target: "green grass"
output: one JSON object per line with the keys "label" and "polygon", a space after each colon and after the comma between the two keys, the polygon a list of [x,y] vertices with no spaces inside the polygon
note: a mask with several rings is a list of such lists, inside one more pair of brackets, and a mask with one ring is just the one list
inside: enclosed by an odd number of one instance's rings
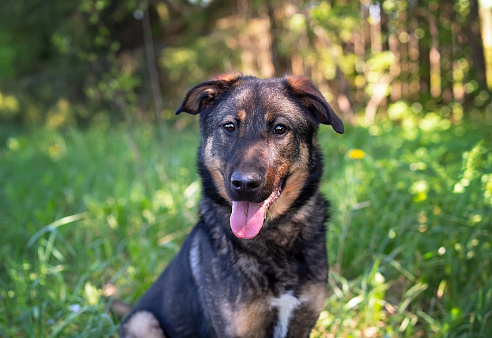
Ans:
{"label": "green grass", "polygon": [[[168,128],[163,142],[159,141],[153,128],[145,125],[131,128],[121,125],[92,127],[84,131],[73,129],[63,131],[0,129],[0,336],[55,337],[81,337],[116,336],[118,321],[109,310],[113,297],[131,303],[139,298],[175,254],[196,219],[200,188],[195,168],[198,128],[193,126],[178,130]],[[487,337],[492,331],[492,144],[489,126],[466,125],[454,126],[432,115],[420,121],[408,121],[399,127],[386,123],[368,128],[349,128],[344,136],[336,135],[327,127],[322,127],[320,139],[325,157],[325,172],[322,189],[332,203],[332,219],[327,240],[331,268],[330,294],[312,337],[412,337],[416,336]],[[352,149],[361,149],[365,156],[361,159],[351,158]]]}

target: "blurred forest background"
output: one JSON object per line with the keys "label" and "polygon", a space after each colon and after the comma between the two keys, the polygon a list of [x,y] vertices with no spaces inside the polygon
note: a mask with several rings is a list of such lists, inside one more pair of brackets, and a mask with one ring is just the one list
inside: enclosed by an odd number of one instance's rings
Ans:
{"label": "blurred forest background", "polygon": [[492,4],[491,0],[407,1],[390,0],[382,1],[253,1],[239,0],[147,1],[127,0],[31,1],[3,4],[0,16],[0,76],[1,86],[0,117],[17,123],[44,124],[55,127],[88,122],[107,117],[124,120],[125,112],[139,117],[167,119],[184,91],[191,86],[217,73],[236,70],[262,77],[282,76],[286,73],[305,75],[311,78],[347,121],[355,123],[357,114],[363,114],[367,122],[372,123],[379,115],[397,118],[405,112],[419,114],[434,110],[456,123],[466,116],[492,114],[490,93],[492,86]]}
{"label": "blurred forest background", "polygon": [[187,89],[215,74],[234,70],[261,77],[280,77],[287,73],[310,77],[346,124],[346,134],[339,136],[321,127],[319,138],[326,160],[322,191],[334,204],[327,241],[330,266],[330,296],[311,337],[490,337],[492,322],[492,0],[332,0],[328,1],[158,0],[27,0],[1,2],[0,16],[0,337],[82,337],[116,336],[120,318],[114,311],[119,302],[135,303],[175,254],[196,219],[201,184],[195,170],[195,154],[199,141],[197,120],[191,116],[173,116]]}

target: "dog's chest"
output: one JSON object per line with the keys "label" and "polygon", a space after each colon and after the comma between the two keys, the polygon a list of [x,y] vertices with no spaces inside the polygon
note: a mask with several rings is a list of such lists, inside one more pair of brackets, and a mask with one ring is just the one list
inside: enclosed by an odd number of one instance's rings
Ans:
{"label": "dog's chest", "polygon": [[259,297],[253,301],[245,303],[231,303],[223,304],[222,311],[227,323],[227,336],[244,337],[261,337],[270,336],[276,338],[292,337],[299,336],[295,334],[302,332],[301,336],[305,336],[316,319],[323,306],[325,295],[325,286],[321,284],[307,284],[302,289],[297,298],[292,291],[287,291],[276,297],[271,296]]}
{"label": "dog's chest", "polygon": [[274,338],[281,338],[286,337],[288,330],[290,321],[294,312],[300,305],[300,300],[294,296],[292,292],[288,292],[277,298],[271,298],[269,303],[271,308],[275,308],[277,311],[277,317],[276,324],[274,330]]}
{"label": "dog's chest", "polygon": [[259,298],[252,302],[236,304],[223,304],[224,315],[228,322],[228,331],[226,335],[240,337],[262,337],[273,330],[273,337],[278,338],[286,337],[288,332],[290,323],[295,311],[301,306],[300,300],[294,296],[292,292],[287,292],[278,297],[271,297]]}
{"label": "dog's chest", "polygon": [[[219,324],[214,328],[224,336],[237,337],[285,337],[306,336],[322,308],[325,294],[326,284],[313,278],[308,272],[312,270],[308,264],[312,260],[307,260],[302,252],[298,253],[268,254],[267,250],[264,255],[248,254],[239,250],[232,251],[226,250],[217,254],[209,255],[208,247],[196,237],[192,241],[189,254],[189,259],[192,275],[203,290],[208,290],[205,295],[204,300],[207,309],[211,309]],[[221,292],[216,292],[219,285]]]}

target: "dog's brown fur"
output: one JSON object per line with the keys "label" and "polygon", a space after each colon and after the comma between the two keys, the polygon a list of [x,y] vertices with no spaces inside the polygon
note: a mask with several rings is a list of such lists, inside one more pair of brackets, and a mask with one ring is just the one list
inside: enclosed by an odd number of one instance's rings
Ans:
{"label": "dog's brown fur", "polygon": [[[164,336],[173,337],[307,337],[324,305],[328,272],[325,240],[326,202],[318,190],[322,172],[321,154],[316,139],[319,124],[330,124],[339,133],[343,133],[343,124],[311,82],[305,78],[288,76],[281,79],[258,79],[234,73],[220,75],[198,85],[189,91],[177,111],[200,115],[202,139],[198,163],[203,185],[203,196],[200,206],[200,219],[174,260],[144,296],[122,326],[121,335],[125,337],[138,337],[138,332],[157,332],[155,324],[159,323]],[[263,223],[255,221],[236,222],[231,215],[231,204],[244,211],[246,218],[250,210],[266,210]],[[137,316],[142,316],[151,328],[143,330]],[[253,234],[243,233],[241,229],[260,231]],[[147,315],[153,314],[155,321]]]}

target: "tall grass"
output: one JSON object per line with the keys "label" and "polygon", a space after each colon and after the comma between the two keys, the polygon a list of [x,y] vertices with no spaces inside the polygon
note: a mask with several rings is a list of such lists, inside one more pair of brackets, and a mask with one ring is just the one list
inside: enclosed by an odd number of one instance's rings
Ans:
{"label": "tall grass", "polygon": [[[195,169],[198,128],[168,129],[164,142],[158,141],[153,127],[120,125],[61,131],[0,129],[0,336],[60,337],[81,336],[116,336],[119,320],[109,311],[114,298],[132,303],[145,291],[179,249],[180,244],[196,220],[201,187]],[[492,330],[492,208],[492,148],[488,126],[454,126],[432,115],[425,119],[399,127],[386,123],[368,128],[350,128],[341,137],[322,127],[320,139],[325,157],[325,172],[322,189],[332,203],[332,214],[327,241],[331,268],[330,295],[312,337],[387,336],[463,336],[486,337]]]}

